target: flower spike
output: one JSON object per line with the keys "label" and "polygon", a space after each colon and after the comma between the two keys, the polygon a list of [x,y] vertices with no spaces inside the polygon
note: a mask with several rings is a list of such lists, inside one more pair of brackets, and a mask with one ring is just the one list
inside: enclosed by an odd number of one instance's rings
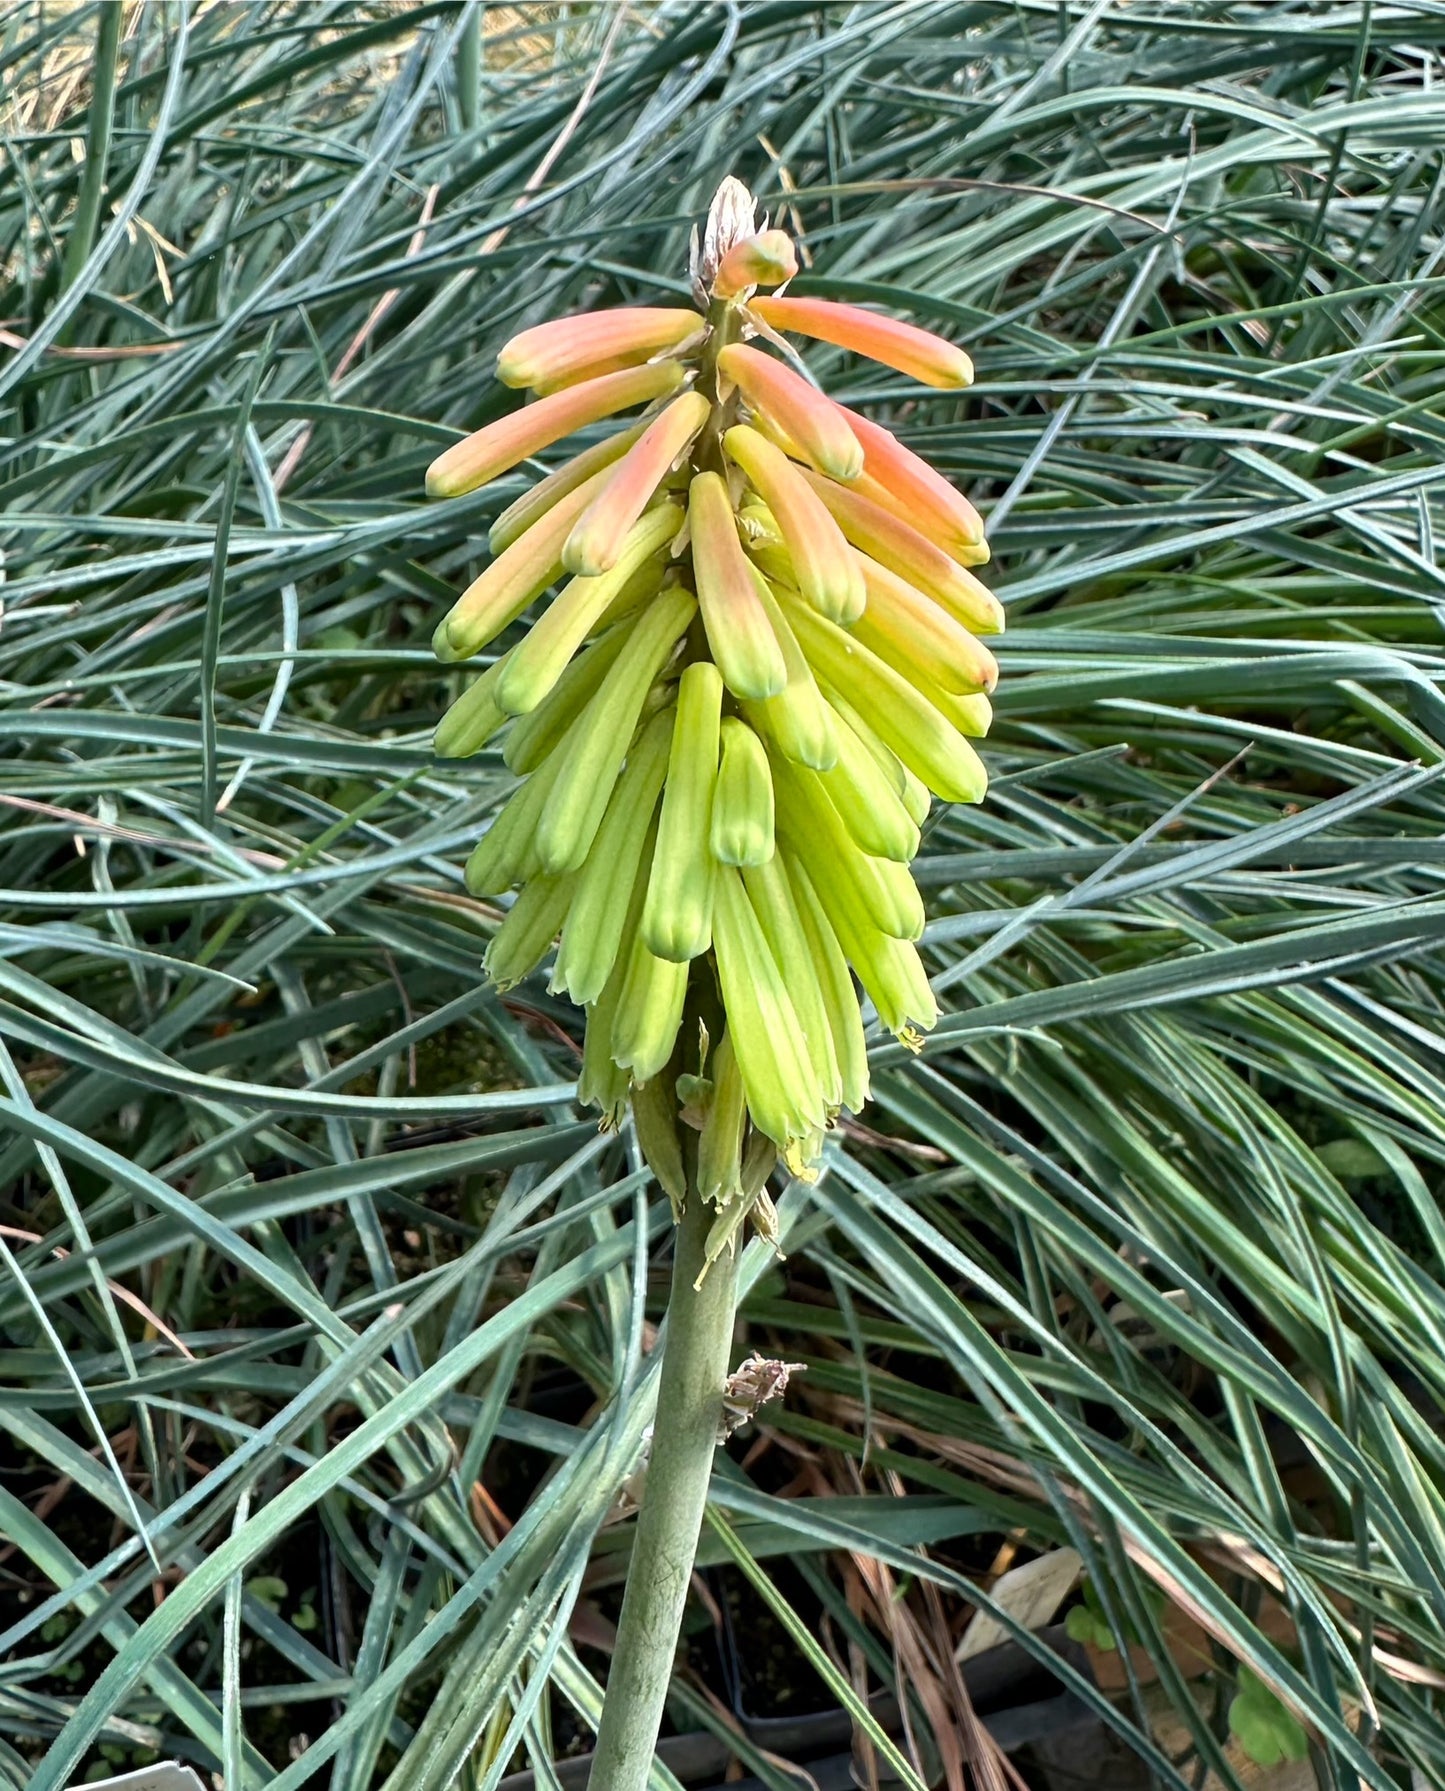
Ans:
{"label": "flower spike", "polygon": [[757,293],[795,274],[799,256],[787,232],[759,226],[750,194],[727,180],[695,245],[691,272],[699,309],[634,306],[540,324],[511,339],[497,357],[502,383],[531,389],[535,399],[445,451],[427,474],[432,496],[463,496],[578,431],[619,418],[495,516],[489,563],[437,626],[435,649],[446,664],[494,645],[494,657],[438,724],[436,753],[454,763],[486,749],[520,780],[466,864],[467,889],[481,897],[518,889],[486,952],[486,972],[505,987],[542,969],[587,1012],[578,1094],[614,1129],[632,1104],[639,1146],[675,1205],[698,1198],[717,1208],[707,1263],[734,1247],[747,1220],[771,1236],[766,1179],[775,1161],[811,1176],[834,1120],[867,1100],[869,1070],[856,979],[885,1026],[914,1048],[938,1015],[916,942],[926,917],[910,868],[932,801],[978,802],[988,779],[972,741],[987,730],[998,664],[980,636],[1001,630],[1003,609],[970,569],[988,558],[981,519],[963,494],[873,418],[837,405],[777,353],[782,330],[868,355],[943,391],[968,383],[968,356],[931,333],[856,306]]}

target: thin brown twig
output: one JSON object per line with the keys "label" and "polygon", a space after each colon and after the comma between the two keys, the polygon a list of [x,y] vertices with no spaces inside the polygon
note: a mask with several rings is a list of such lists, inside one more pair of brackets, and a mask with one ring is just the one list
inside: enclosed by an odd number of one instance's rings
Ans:
{"label": "thin brown twig", "polygon": [[[151,835],[142,831],[99,820],[83,812],[1,791],[0,804],[62,821],[80,833],[120,840],[152,848],[205,855],[218,849],[213,843]],[[236,848],[237,855],[263,869],[284,870],[287,860],[277,855],[256,849]]]}
{"label": "thin brown twig", "polygon": [[836,1125],[839,1133],[850,1140],[870,1147],[904,1154],[922,1161],[944,1164],[950,1160],[946,1152],[936,1147],[922,1142],[899,1138],[883,1133],[852,1118],[840,1118]]}
{"label": "thin brown twig", "polygon": [[[520,209],[543,183],[583,119],[609,60],[618,34],[627,13],[627,8],[616,4],[608,31],[595,65],[571,113],[519,194],[512,208],[514,212]],[[511,229],[510,221],[490,234],[481,245],[483,255],[494,253],[506,239]]]}
{"label": "thin brown twig", "polygon": [[505,918],[505,911],[494,904],[481,901],[460,892],[397,879],[387,879],[388,886],[397,893],[427,903],[454,909],[488,925],[498,925]]}
{"label": "thin brown twig", "polygon": [[[74,1484],[70,1476],[63,1474],[47,1487],[31,1508],[31,1515],[42,1524],[59,1505]],[[18,1542],[12,1541],[0,1548],[0,1564],[9,1559],[21,1547]]]}
{"label": "thin brown twig", "polygon": [[[1026,1465],[1000,1452],[940,1435],[891,1417],[877,1421],[880,1429],[915,1442],[988,1481],[1042,1502],[1043,1487]],[[1235,1644],[1222,1625],[1137,1538],[1124,1531],[1121,1539],[1128,1555],[1182,1612],[1230,1653],[1238,1653]],[[1371,1649],[1371,1659],[1380,1670],[1400,1682],[1445,1689],[1445,1672],[1376,1646]],[[1231,1565],[1242,1571],[1252,1572],[1278,1596],[1286,1596],[1284,1577],[1255,1550],[1232,1556]],[[836,1394],[825,1402],[834,1413],[862,1422],[862,1403]],[[1064,1487],[1066,1494],[1085,1517],[1089,1518],[1088,1502],[1080,1489]],[[1308,1715],[1298,1709],[1287,1689],[1270,1681],[1271,1689],[1304,1721]],[[1358,1641],[1361,1631],[1342,1613],[1339,1619],[1343,1633]],[[1231,1539],[1220,1536],[1198,1546],[1204,1555]],[[1373,1705],[1366,1711],[1374,1721]]]}
{"label": "thin brown twig", "polygon": [[920,1580],[919,1587],[932,1640],[931,1658],[940,1679],[945,1699],[957,1712],[964,1739],[966,1755],[981,1791],[1007,1791],[1006,1780],[1013,1780],[1015,1791],[1028,1791],[997,1742],[975,1712],[964,1675],[958,1663],[938,1586],[929,1580]]}

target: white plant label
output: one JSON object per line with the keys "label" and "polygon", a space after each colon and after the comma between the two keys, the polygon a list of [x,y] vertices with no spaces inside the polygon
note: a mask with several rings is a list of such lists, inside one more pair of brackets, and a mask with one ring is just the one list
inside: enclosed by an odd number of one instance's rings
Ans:
{"label": "white plant label", "polygon": [[83,1786],[72,1787],[70,1791],[209,1791],[193,1768],[174,1761],[156,1763],[150,1766],[98,1781],[91,1781]]}

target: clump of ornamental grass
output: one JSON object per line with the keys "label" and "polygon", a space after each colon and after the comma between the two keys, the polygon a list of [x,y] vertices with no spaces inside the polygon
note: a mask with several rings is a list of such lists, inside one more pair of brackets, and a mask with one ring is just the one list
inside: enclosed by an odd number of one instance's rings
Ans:
{"label": "clump of ornamental grass", "polygon": [[531,400],[445,451],[427,472],[431,496],[466,495],[586,426],[617,424],[502,511],[490,531],[491,562],[437,626],[435,649],[448,662],[477,656],[551,591],[529,627],[460,697],[436,730],[439,754],[466,757],[501,736],[504,761],[522,780],[467,862],[467,887],[478,897],[518,891],[486,954],[486,970],[504,988],[533,972],[557,944],[551,983],[587,1010],[580,1094],[613,1128],[631,1108],[642,1149],[680,1218],[651,1455],[591,1779],[606,1791],[641,1791],[652,1759],[716,1444],[733,1327],[736,1244],[746,1220],[776,1237],[766,1180],[780,1157],[794,1174],[813,1175],[830,1125],[869,1098],[860,985],[887,1029],[912,1046],[938,1017],[917,945],[925,912],[909,869],[932,801],[978,802],[987,778],[971,740],[986,733],[997,666],[981,638],[1002,628],[1002,609],[972,569],[989,558],[980,518],[968,501],[884,428],[832,401],[799,369],[790,333],[861,353],[938,389],[971,382],[969,357],[932,333],[862,308],[783,293],[797,266],[789,236],[757,225],[751,195],[725,180],[692,255],[695,308],[637,306],[548,321],[515,336],[498,354],[497,376]]}
{"label": "clump of ornamental grass", "polygon": [[932,333],[859,307],[781,293],[797,266],[788,235],[756,227],[752,198],[732,180],[719,193],[692,267],[697,309],[639,306],[559,319],[523,331],[499,352],[497,376],[533,400],[446,450],[427,473],[432,496],[468,494],[585,425],[619,425],[527,491],[491,527],[492,561],[437,627],[435,649],[448,662],[477,655],[553,589],[530,628],[457,701],[436,731],[438,753],[463,757],[501,736],[504,761],[523,781],[468,861],[467,885],[479,897],[520,889],[487,954],[486,969],[505,988],[536,969],[561,933],[550,984],[587,1009],[581,1096],[615,1126],[631,1103],[650,1163],[680,1208],[690,1184],[720,1215],[709,1257],[733,1241],[745,1215],[770,1228],[765,1179],[779,1154],[794,1173],[811,1173],[836,1115],[863,1107],[869,1080],[855,975],[884,1025],[909,1044],[935,1023],[936,1008],[916,946],[925,916],[909,869],[931,801],[977,802],[987,779],[971,740],[987,732],[997,665],[981,637],[1002,628],[1002,608],[972,570],[989,558],[980,518],[969,502],[887,430],[828,398],[797,367],[788,334],[865,354],[933,387],[963,388],[973,375],[967,354]]}

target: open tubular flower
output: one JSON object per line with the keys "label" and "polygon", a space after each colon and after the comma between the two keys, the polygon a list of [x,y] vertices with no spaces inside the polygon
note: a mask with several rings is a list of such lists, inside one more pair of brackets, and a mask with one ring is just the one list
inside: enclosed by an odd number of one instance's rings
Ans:
{"label": "open tubular flower", "polygon": [[1003,628],[1002,608],[972,569],[988,560],[981,519],[965,497],[879,423],[834,403],[779,353],[786,331],[871,357],[938,390],[968,384],[969,357],[932,333],[856,306],[762,292],[796,273],[794,246],[784,231],[758,228],[746,189],[726,181],[693,254],[697,307],[630,307],[534,325],[505,345],[497,360],[502,383],[531,389],[531,400],[447,450],[427,474],[433,496],[469,494],[579,429],[591,432],[575,453],[499,513],[489,535],[493,559],[437,626],[436,651],[447,662],[496,653],[438,725],[436,752],[463,758],[497,741],[519,784],[468,860],[467,885],[479,897],[517,890],[487,954],[487,970],[504,987],[533,972],[555,950],[551,983],[587,1009],[580,1093],[613,1126],[632,1100],[642,1144],[669,1194],[682,1200],[689,1182],[720,1208],[719,1249],[739,1235],[741,1201],[766,1231],[768,1152],[806,1174],[838,1114],[867,1100],[868,1070],[857,981],[884,1026],[913,1046],[937,1012],[918,948],[924,909],[909,869],[931,801],[978,802],[987,776],[971,740],[986,731],[997,666],[982,638]]}

